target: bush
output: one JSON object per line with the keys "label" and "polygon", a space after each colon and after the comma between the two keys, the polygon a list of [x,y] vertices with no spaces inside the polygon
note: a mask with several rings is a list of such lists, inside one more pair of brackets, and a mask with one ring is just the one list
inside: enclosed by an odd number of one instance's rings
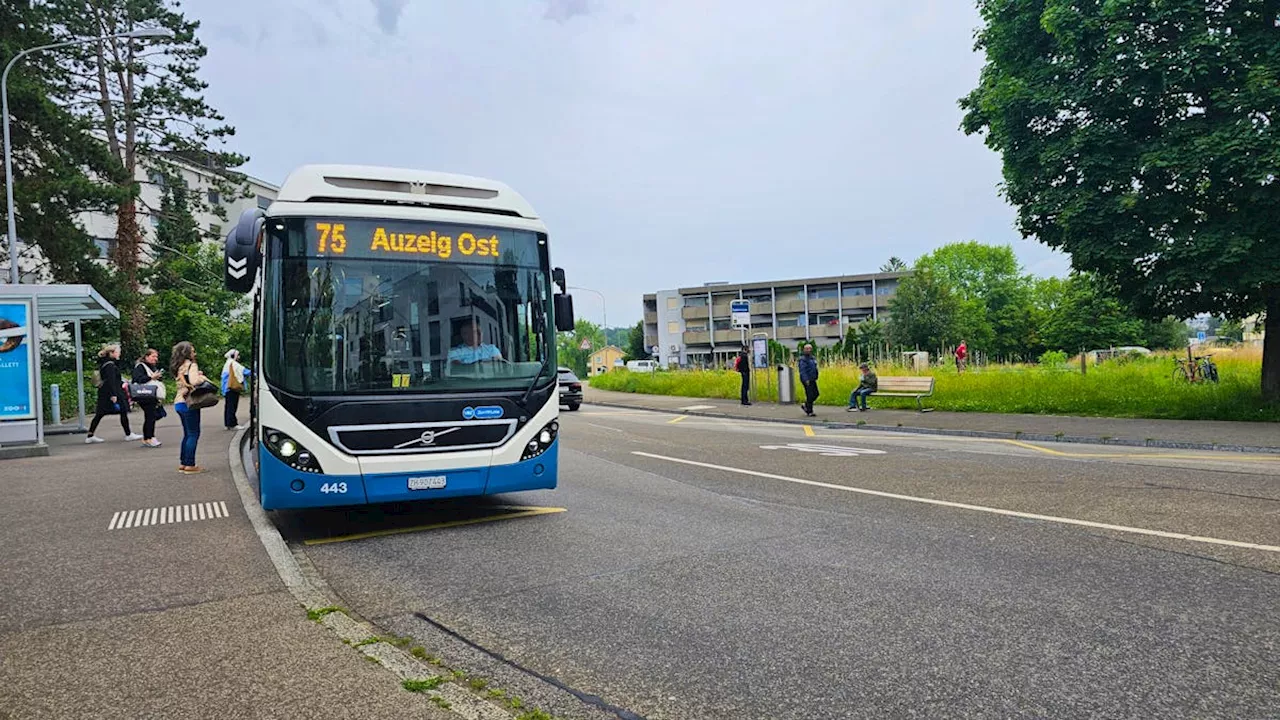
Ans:
{"label": "bush", "polygon": [[1048,367],[1056,368],[1065,366],[1068,361],[1068,357],[1066,353],[1062,351],[1047,351],[1041,355],[1038,361],[1040,365]]}

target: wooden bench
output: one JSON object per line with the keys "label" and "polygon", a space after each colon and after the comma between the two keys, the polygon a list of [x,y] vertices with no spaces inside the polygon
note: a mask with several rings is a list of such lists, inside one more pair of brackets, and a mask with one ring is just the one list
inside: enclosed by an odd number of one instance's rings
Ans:
{"label": "wooden bench", "polygon": [[878,389],[870,396],[899,397],[912,397],[916,400],[919,412],[930,412],[933,408],[923,408],[922,398],[929,397],[933,394],[934,386],[934,378],[930,376],[904,376],[900,377],[878,377]]}

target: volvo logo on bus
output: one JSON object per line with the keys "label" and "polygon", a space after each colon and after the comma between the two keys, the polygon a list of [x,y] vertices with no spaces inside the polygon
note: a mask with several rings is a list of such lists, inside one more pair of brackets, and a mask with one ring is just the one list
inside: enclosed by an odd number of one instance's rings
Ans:
{"label": "volvo logo on bus", "polygon": [[463,408],[462,415],[463,419],[467,420],[478,419],[482,420],[502,418],[505,414],[504,409],[500,406],[486,406],[472,407],[468,406]]}
{"label": "volvo logo on bus", "polygon": [[394,446],[395,449],[402,449],[415,446],[429,446],[434,445],[437,439],[441,436],[462,429],[458,427],[452,427],[441,430],[429,430],[423,431],[419,437],[401,444]]}

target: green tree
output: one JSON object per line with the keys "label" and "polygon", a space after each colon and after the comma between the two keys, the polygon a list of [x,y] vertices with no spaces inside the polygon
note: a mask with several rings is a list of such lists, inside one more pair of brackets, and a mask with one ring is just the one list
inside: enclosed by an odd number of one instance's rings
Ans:
{"label": "green tree", "polygon": [[931,270],[927,268],[916,268],[914,272],[899,283],[895,296],[889,301],[890,319],[888,325],[889,335],[895,344],[911,348],[937,349],[961,340],[957,321],[961,310],[960,300],[951,287]]}
{"label": "green tree", "polygon": [[1189,317],[1204,311],[1243,317],[1264,309],[1268,316],[1261,385],[1264,398],[1280,402],[1280,224],[1274,221],[1280,206],[1280,52],[1276,0],[1106,0],[978,0],[984,23],[975,43],[987,56],[978,87],[962,100],[964,132],[984,134],[986,144],[1003,155],[1004,194],[1017,209],[1020,233],[1071,254],[1073,267],[1105,277],[1136,310],[1148,318]]}
{"label": "green tree", "polygon": [[908,269],[907,263],[897,256],[892,256],[879,268],[882,273],[902,272]]}
{"label": "green tree", "polygon": [[[117,180],[123,172],[101,144],[87,133],[87,125],[50,99],[68,76],[58,51],[31,54],[18,61],[7,77],[17,233],[25,244],[23,266],[32,263],[32,248],[38,248],[43,264],[33,268],[41,278],[70,283],[88,282],[107,294],[112,289],[106,273],[93,260],[98,253],[91,240],[75,219],[80,212],[109,210],[122,196],[112,185],[97,179]],[[21,50],[55,42],[49,22],[49,9],[42,3],[19,0],[0,4],[0,68],[6,65]],[[4,267],[8,269],[7,236],[0,240]],[[0,175],[0,194],[4,194],[4,178]]]}
{"label": "green tree", "polygon": [[1241,321],[1233,319],[1229,319],[1218,328],[1218,336],[1229,338],[1236,341],[1243,341],[1244,326]]}
{"label": "green tree", "polygon": [[649,358],[649,348],[645,346],[644,327],[643,319],[634,326],[629,329],[626,347],[627,360],[637,360]]}
{"label": "green tree", "polygon": [[[165,161],[185,161],[221,171],[213,188],[226,198],[243,191],[243,179],[229,171],[247,160],[243,156],[213,148],[235,132],[203,97],[206,84],[198,78],[199,65],[207,50],[194,34],[200,25],[183,17],[176,2],[161,0],[97,0],[89,4],[67,0],[51,0],[45,4],[58,39],[115,34],[147,27],[160,27],[173,32],[173,39],[147,40],[116,38],[67,48],[67,76],[57,94],[59,102],[89,124],[104,139],[108,152],[125,171],[116,180],[118,190],[127,197],[117,204],[117,230],[111,260],[120,275],[123,294],[121,331],[126,345],[136,346],[145,332],[146,316],[141,293],[144,250],[138,215],[161,211],[139,205],[138,171],[165,171]],[[222,208],[215,206],[208,209],[220,215]]]}
{"label": "green tree", "polygon": [[1010,246],[995,246],[969,241],[945,245],[918,260],[915,267],[929,269],[956,292],[961,304],[956,322],[958,335],[974,348],[996,357],[1013,358],[1027,358],[1038,354],[1035,317],[1032,311],[1034,282],[1031,277],[1024,274]]}
{"label": "green tree", "polygon": [[1080,350],[1092,350],[1118,345],[1137,345],[1143,341],[1145,328],[1143,322],[1135,317],[1125,305],[1111,294],[1100,279],[1088,273],[1076,273],[1064,283],[1062,297],[1048,313],[1043,331],[1044,343],[1050,349],[1074,353]]}
{"label": "green tree", "polygon": [[[557,339],[557,352],[559,365],[571,368],[579,377],[586,377],[590,355],[606,345],[604,332],[600,326],[585,320],[576,320],[574,331],[569,333],[559,333]],[[581,347],[586,340],[587,348]]]}
{"label": "green tree", "polygon": [[1183,321],[1170,316],[1158,321],[1148,320],[1143,321],[1143,346],[1153,349],[1174,349],[1185,348],[1188,344],[1188,327]]}
{"label": "green tree", "polygon": [[[226,290],[223,281],[223,260],[220,247],[201,241],[202,234],[191,212],[191,192],[178,175],[167,179],[161,203],[155,241],[151,244],[155,260],[143,274],[153,293],[145,299],[149,318],[146,333],[147,343],[158,348],[170,348],[180,340],[191,340],[203,357],[218,357],[233,345],[245,353],[247,349],[249,318],[246,312],[247,300],[243,295]],[[208,319],[189,317],[194,311]]]}

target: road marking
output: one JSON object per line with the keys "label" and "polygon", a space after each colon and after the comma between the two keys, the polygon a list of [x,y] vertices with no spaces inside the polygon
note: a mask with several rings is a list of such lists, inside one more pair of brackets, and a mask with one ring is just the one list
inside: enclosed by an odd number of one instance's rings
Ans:
{"label": "road marking", "polygon": [[813,429],[811,425],[803,425],[804,434],[808,437],[816,437],[816,434]]}
{"label": "road marking", "polygon": [[132,510],[114,512],[108,526],[107,530],[133,529],[141,527],[217,519],[230,517],[224,501],[169,506],[162,506]]}
{"label": "road marking", "polygon": [[687,419],[690,416],[684,415],[680,416],[676,417],[669,421],[668,420],[668,424],[674,424],[679,423]]}
{"label": "road marking", "polygon": [[1056,456],[1076,458],[1123,459],[1140,458],[1167,459],[1200,460],[1213,460],[1230,462],[1245,461],[1280,462],[1280,456],[1239,455],[1232,454],[1212,455],[1200,455],[1169,453],[1078,453],[1055,450],[1016,440],[1000,439],[999,442]]}
{"label": "road marking", "polygon": [[317,545],[358,540],[392,535],[463,526],[503,520],[529,517],[566,512],[567,508],[526,506],[498,506],[493,509],[514,510],[518,511],[496,515],[401,528],[392,528],[340,536],[304,540],[304,545]]}
{"label": "road marking", "polygon": [[855,448],[844,446],[797,443],[790,443],[786,445],[761,445],[759,449],[770,450],[794,450],[802,452],[814,453],[828,457],[855,457],[859,455],[885,455],[885,451],[880,450]]}
{"label": "road marking", "polygon": [[1126,533],[1280,553],[1280,546],[1253,543],[1111,524],[1056,516],[1044,515],[984,506],[933,499],[821,482],[750,470],[712,464],[632,450],[634,455],[681,464],[829,489],[945,507],[968,510],[1006,516],[1100,529]]}
{"label": "road marking", "polygon": [[690,406],[678,408],[679,410],[688,411],[694,411],[701,410],[714,409],[717,407],[713,405],[692,405]]}

